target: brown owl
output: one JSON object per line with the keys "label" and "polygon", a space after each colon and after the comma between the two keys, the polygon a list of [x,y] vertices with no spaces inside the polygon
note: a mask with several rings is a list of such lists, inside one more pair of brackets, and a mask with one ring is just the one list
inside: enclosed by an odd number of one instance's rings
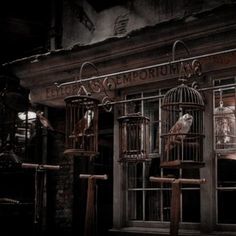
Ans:
{"label": "brown owl", "polygon": [[94,111],[93,111],[89,109],[89,110],[86,111],[84,115],[77,123],[74,128],[73,133],[74,134],[77,136],[80,136],[85,133],[85,131],[89,129],[92,123],[92,121],[94,117]]}

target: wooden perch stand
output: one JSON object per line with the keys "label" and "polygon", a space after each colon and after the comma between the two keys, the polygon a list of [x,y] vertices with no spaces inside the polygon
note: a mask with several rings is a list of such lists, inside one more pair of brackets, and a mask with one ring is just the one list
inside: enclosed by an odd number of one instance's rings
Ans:
{"label": "wooden perch stand", "polygon": [[106,175],[96,175],[84,174],[80,174],[79,178],[80,177],[82,179],[90,179],[88,178],[103,180],[107,180],[108,178],[108,176]]}
{"label": "wooden perch stand", "polygon": [[84,236],[92,236],[96,235],[96,227],[97,229],[95,216],[96,215],[95,211],[97,207],[96,206],[95,188],[96,180],[107,180],[108,178],[108,176],[106,174],[102,175],[96,175],[84,174],[80,174],[79,178],[80,177],[82,179],[88,179],[87,195],[87,199],[86,212],[85,221]]}
{"label": "wooden perch stand", "polygon": [[47,184],[46,177],[46,170],[59,170],[61,166],[57,165],[40,164],[30,163],[22,163],[21,166],[24,169],[34,169],[35,171],[35,175],[34,177],[35,181],[34,186],[35,190],[34,195],[34,223],[37,224],[39,223],[42,213],[42,209],[44,208],[43,204],[43,200],[45,204],[46,206],[46,197],[45,197],[47,192],[46,187],[46,182]]}
{"label": "wooden perch stand", "polygon": [[195,184],[199,185],[204,183],[207,181],[204,179],[188,179],[180,178],[178,179],[172,178],[150,177],[151,178],[149,178],[151,182],[164,183],[168,183],[172,184],[172,188],[171,205],[171,210],[170,229],[170,236],[178,236],[179,223],[180,219],[180,202],[181,188],[181,184]]}
{"label": "wooden perch stand", "polygon": [[60,168],[60,166],[58,165],[53,165],[41,164],[27,163],[23,163],[21,164],[22,168],[27,169],[32,169],[47,170],[59,170]]}

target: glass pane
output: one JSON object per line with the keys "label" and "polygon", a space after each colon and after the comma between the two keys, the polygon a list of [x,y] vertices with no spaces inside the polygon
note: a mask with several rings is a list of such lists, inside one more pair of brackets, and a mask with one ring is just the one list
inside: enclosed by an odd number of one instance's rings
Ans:
{"label": "glass pane", "polygon": [[182,221],[185,222],[200,222],[200,190],[182,190]]}
{"label": "glass pane", "polygon": [[[144,115],[148,117],[150,120],[150,149],[151,153],[155,152],[158,153],[160,144],[159,141],[160,136],[159,131],[160,122],[159,115],[159,99],[152,99],[148,100],[144,100]],[[157,95],[157,92],[153,92],[155,93],[146,93],[145,92],[144,97],[154,96]]]}
{"label": "glass pane", "polygon": [[[141,101],[134,101],[127,103],[126,106],[126,114],[141,112]],[[140,93],[138,94],[127,95],[126,99],[128,100],[132,99],[141,98],[141,94]]]}
{"label": "glass pane", "polygon": [[219,159],[218,162],[218,171],[217,169],[218,175],[218,187],[236,187],[236,160]]}
{"label": "glass pane", "polygon": [[171,189],[166,189],[168,190],[163,190],[162,195],[163,193],[163,200],[162,198],[163,204],[163,213],[162,211],[163,217],[163,221],[170,221],[170,213],[171,207],[170,209],[171,203]]}
{"label": "glass pane", "polygon": [[143,192],[141,191],[129,191],[128,194],[128,216],[129,220],[143,220]]}
{"label": "glass pane", "polygon": [[[182,178],[191,179],[199,179],[200,177],[200,170],[196,168],[194,169],[182,169]],[[184,184],[183,183],[182,188],[192,188],[199,189],[200,187],[200,185],[192,184]]]}
{"label": "glass pane", "polygon": [[181,172],[177,169],[169,169],[165,168],[164,170],[163,168],[163,177],[174,178],[180,178],[180,173],[178,172]]}
{"label": "glass pane", "polygon": [[159,191],[146,191],[145,200],[145,220],[152,221],[160,221],[161,219],[161,192]]}
{"label": "glass pane", "polygon": [[218,191],[218,223],[222,223],[235,224],[236,222],[236,213],[235,215],[236,210],[236,206],[235,202],[236,196],[236,191],[232,191]]}
{"label": "glass pane", "polygon": [[147,182],[147,186],[154,187],[156,187],[157,189],[158,183],[154,183],[150,181],[149,182],[149,177],[152,176],[161,176],[160,162],[160,158],[152,158],[150,163],[149,164],[148,166],[146,163],[146,173],[148,181]]}
{"label": "glass pane", "polygon": [[139,163],[128,163],[128,187],[129,189],[136,188],[142,188],[143,186],[143,163],[141,162]]}
{"label": "glass pane", "polygon": [[197,169],[189,169],[185,168],[187,169],[182,169],[182,178],[185,178],[196,179],[200,178],[200,173],[199,169],[195,168]]}
{"label": "glass pane", "polygon": [[16,124],[15,143],[15,150],[16,154],[22,157],[27,153],[25,153],[26,143],[29,141],[33,138],[33,135],[35,135],[36,129],[36,113],[31,111],[27,112],[28,113],[22,112],[18,113],[18,118]]}

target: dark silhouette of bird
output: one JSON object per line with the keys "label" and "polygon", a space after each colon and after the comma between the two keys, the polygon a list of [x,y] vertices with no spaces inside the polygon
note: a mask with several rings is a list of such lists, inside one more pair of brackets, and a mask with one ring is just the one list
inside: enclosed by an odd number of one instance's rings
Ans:
{"label": "dark silhouette of bird", "polygon": [[43,117],[43,112],[40,111],[36,111],[36,115],[38,118],[43,127],[48,129],[52,131],[54,131],[54,129],[47,118],[44,116]]}
{"label": "dark silhouette of bird", "polygon": [[193,120],[193,116],[191,116],[191,115],[187,113],[180,117],[179,117],[178,121],[173,125],[168,134],[170,134],[168,137],[167,142],[165,146],[165,150],[166,152],[169,151],[175,147],[176,143],[181,142],[184,138],[185,140],[186,135],[189,131],[191,127]]}
{"label": "dark silhouette of bird", "polygon": [[89,109],[85,112],[85,113],[83,117],[77,122],[74,128],[73,133],[76,136],[80,136],[84,135],[87,130],[91,127],[93,118],[94,118],[94,111],[93,111]]}

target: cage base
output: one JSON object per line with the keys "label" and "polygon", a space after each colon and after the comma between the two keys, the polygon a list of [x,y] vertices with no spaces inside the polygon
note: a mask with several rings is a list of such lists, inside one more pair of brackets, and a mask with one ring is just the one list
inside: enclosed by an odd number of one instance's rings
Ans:
{"label": "cage base", "polygon": [[120,158],[118,162],[124,163],[127,162],[150,162],[151,160],[151,158]]}
{"label": "cage base", "polygon": [[160,166],[160,167],[165,168],[181,168],[185,169],[184,168],[188,169],[195,168],[193,169],[200,168],[201,168],[205,166],[205,163],[204,162],[188,161],[175,160],[173,161],[166,161],[161,163]]}
{"label": "cage base", "polygon": [[91,157],[95,156],[99,154],[100,153],[92,151],[88,151],[81,149],[67,149],[64,151],[64,155],[71,156],[78,156],[87,157]]}

